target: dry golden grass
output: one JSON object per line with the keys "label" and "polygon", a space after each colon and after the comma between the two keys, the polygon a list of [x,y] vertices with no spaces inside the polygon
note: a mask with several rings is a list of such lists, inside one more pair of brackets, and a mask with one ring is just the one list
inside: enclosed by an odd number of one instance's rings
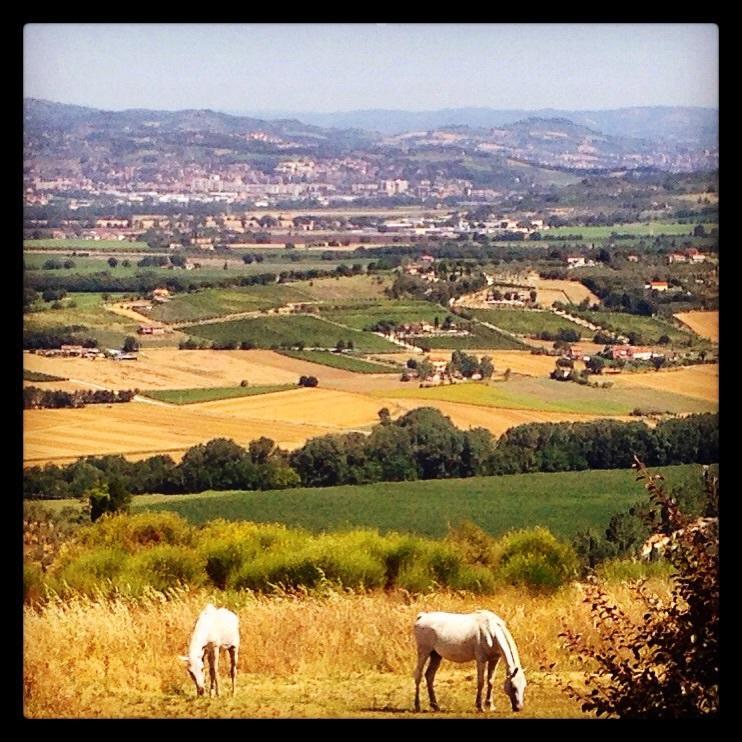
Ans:
{"label": "dry golden grass", "polygon": [[687,367],[664,369],[658,372],[652,371],[645,373],[626,373],[611,375],[609,379],[619,386],[643,387],[660,391],[665,391],[713,402],[718,402],[719,394],[719,366],[715,364],[705,364]]}
{"label": "dry golden grass", "polygon": [[[183,593],[167,601],[157,593],[143,601],[73,599],[67,602],[54,601],[39,609],[24,609],[24,712],[27,717],[396,717],[419,718],[472,716],[476,686],[474,665],[443,662],[435,683],[442,713],[412,713],[415,650],[410,628],[417,613],[424,610],[470,611],[480,607],[494,610],[507,621],[518,647],[528,680],[525,709],[520,715],[513,714],[502,690],[502,667],[495,676],[495,717],[582,717],[579,707],[563,695],[540,667],[556,662],[555,673],[578,679],[580,666],[558,647],[562,619],[589,636],[594,631],[578,586],[571,586],[552,596],[536,596],[511,587],[488,599],[441,593],[414,597],[402,592],[366,595],[329,592],[323,596],[258,596],[245,593],[233,594]],[[240,617],[242,643],[239,659],[236,697],[230,697],[226,655],[220,662],[221,698],[196,698],[194,686],[176,656],[185,653],[196,617],[208,600],[236,611]],[[628,601],[627,587],[617,584],[613,593],[636,618],[640,607]]]}
{"label": "dry golden grass", "polygon": [[320,388],[299,388],[275,394],[221,400],[199,404],[199,410],[253,420],[277,421],[313,425],[320,420],[322,427],[343,429],[370,425],[379,422],[378,411],[383,405],[376,399],[365,395]]}
{"label": "dry golden grass", "polygon": [[674,317],[685,324],[698,335],[708,339],[715,343],[719,342],[719,311],[692,311],[688,312],[675,314]]}
{"label": "dry golden grass", "polygon": [[577,305],[586,298],[592,303],[600,303],[599,298],[578,281],[548,279],[539,279],[535,280],[538,293],[537,301],[542,305],[549,306],[556,301],[562,302],[569,301]]}
{"label": "dry golden grass", "polygon": [[[164,348],[142,350],[137,361],[94,360],[75,358],[53,358],[24,353],[24,368],[78,380],[112,389],[173,389],[230,386],[238,385],[243,379],[254,385],[296,383],[300,375],[310,375],[325,367],[294,360],[269,351],[191,351]],[[308,370],[299,370],[296,364],[300,365]]]}
{"label": "dry golden grass", "polygon": [[93,405],[80,409],[45,409],[24,411],[24,465],[61,461],[88,455],[125,454],[131,458],[160,453],[182,454],[189,447],[219,437],[231,438],[243,446],[261,436],[268,436],[285,448],[296,448],[312,437],[335,432],[335,428],[314,424],[241,417],[224,412],[202,409],[204,405],[178,406],[132,402],[127,404]]}

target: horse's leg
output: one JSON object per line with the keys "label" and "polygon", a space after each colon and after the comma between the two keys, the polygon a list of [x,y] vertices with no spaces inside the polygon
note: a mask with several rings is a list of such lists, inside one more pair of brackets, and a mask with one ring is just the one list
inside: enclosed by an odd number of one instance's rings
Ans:
{"label": "horse's leg", "polygon": [[218,666],[220,650],[220,646],[216,645],[213,651],[213,680],[217,697],[219,696],[218,675]]}
{"label": "horse's leg", "polygon": [[422,676],[423,668],[430,655],[418,647],[418,656],[417,665],[414,673],[415,687],[415,711],[419,713],[420,709],[419,688]]}
{"label": "horse's leg", "polygon": [[438,711],[440,710],[436,700],[433,686],[435,675],[440,665],[442,658],[436,651],[432,651],[430,655],[430,663],[425,673],[426,682],[427,686],[430,704],[433,711]]}
{"label": "horse's leg", "polygon": [[492,691],[493,687],[492,683],[492,679],[499,660],[499,655],[488,660],[487,665],[487,686],[485,704],[485,708],[492,711],[494,708],[492,700]]}
{"label": "horse's leg", "polygon": [[207,647],[204,653],[204,659],[208,662],[209,678],[209,697],[213,696],[212,695],[212,691],[214,686],[214,663],[213,656],[214,652],[213,647]]}
{"label": "horse's leg", "polygon": [[482,692],[484,684],[484,678],[486,661],[478,658],[476,661],[477,671],[477,686],[476,705],[476,709],[478,712],[482,712]]}
{"label": "horse's leg", "polygon": [[236,674],[238,655],[238,651],[237,647],[233,646],[228,649],[230,660],[230,673],[232,684],[232,694],[234,697],[236,690]]}

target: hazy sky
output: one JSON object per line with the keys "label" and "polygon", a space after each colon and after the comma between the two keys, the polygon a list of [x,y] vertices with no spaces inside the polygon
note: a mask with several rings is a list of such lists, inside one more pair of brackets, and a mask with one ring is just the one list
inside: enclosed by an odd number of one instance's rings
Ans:
{"label": "hazy sky", "polygon": [[239,111],[274,110],[326,112],[374,108],[422,110],[457,107],[596,109],[654,105],[718,106],[718,27],[710,24],[387,24],[27,24],[24,29],[24,96],[108,109],[141,108],[165,109],[202,108]]}

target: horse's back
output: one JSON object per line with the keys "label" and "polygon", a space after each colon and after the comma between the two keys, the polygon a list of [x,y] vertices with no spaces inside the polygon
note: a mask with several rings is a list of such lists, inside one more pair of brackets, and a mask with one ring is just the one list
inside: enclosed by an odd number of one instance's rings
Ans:
{"label": "horse's back", "polygon": [[475,613],[466,614],[441,612],[419,613],[414,626],[415,635],[419,650],[423,652],[436,652],[444,658],[457,662],[463,662],[475,659],[480,632],[481,618]]}

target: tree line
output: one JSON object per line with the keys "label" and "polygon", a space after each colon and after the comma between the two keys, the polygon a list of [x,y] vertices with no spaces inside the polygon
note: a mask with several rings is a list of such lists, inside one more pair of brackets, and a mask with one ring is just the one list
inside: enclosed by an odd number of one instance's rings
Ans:
{"label": "tree line", "polygon": [[96,482],[121,477],[131,493],[157,492],[171,494],[224,489],[258,490],[302,486],[312,487],[392,481],[631,467],[635,454],[652,466],[688,463],[713,463],[719,460],[718,414],[699,414],[665,421],[650,429],[645,423],[602,420],[583,423],[530,423],[512,428],[497,440],[484,428],[461,431],[435,408],[418,408],[393,421],[385,408],[379,412],[380,421],[368,436],[361,433],[331,434],[311,439],[289,454],[264,437],[250,443],[247,450],[230,440],[216,439],[189,449],[178,465],[168,456],[158,455],[139,462],[127,462],[122,456],[88,457],[67,466],[30,467],[24,471],[24,497],[32,499],[78,497]]}
{"label": "tree line", "polygon": [[186,292],[204,288],[225,288],[236,286],[266,285],[278,282],[313,280],[318,278],[355,275],[363,272],[363,267],[359,264],[351,265],[341,264],[332,269],[285,270],[278,273],[269,272],[252,275],[228,275],[219,279],[177,275],[164,275],[149,271],[144,271],[132,276],[114,276],[108,271],[104,271],[86,274],[61,275],[53,273],[27,273],[24,278],[24,287],[35,291],[64,290],[71,292],[124,292],[146,294],[157,288],[165,287],[174,293]]}
{"label": "tree line", "polygon": [[56,408],[76,408],[83,407],[87,404],[100,404],[123,403],[131,401],[136,394],[134,390],[79,390],[72,392],[60,390],[46,390],[32,386],[23,388],[23,409]]}

